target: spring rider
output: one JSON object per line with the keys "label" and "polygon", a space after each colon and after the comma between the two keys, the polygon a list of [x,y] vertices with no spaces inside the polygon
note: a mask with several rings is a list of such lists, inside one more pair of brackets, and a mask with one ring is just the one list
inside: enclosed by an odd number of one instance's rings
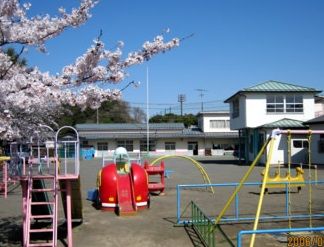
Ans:
{"label": "spring rider", "polygon": [[115,150],[113,158],[114,163],[105,165],[98,173],[97,182],[100,203],[102,210],[115,210],[118,215],[134,215],[139,208],[148,208],[150,201],[148,187],[148,181],[147,174],[143,167],[135,163],[130,163],[129,156],[125,148],[119,147]]}

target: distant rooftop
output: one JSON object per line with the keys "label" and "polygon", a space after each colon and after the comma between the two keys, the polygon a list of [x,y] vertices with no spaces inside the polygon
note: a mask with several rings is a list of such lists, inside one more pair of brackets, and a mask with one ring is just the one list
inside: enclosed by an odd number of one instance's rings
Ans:
{"label": "distant rooftop", "polygon": [[[123,123],[119,124],[77,124],[76,127],[79,132],[80,137],[90,140],[113,139],[145,139],[147,136],[146,128],[146,124],[128,124]],[[184,123],[151,123],[149,130],[151,139],[162,138],[168,138],[172,139],[177,138],[238,138],[238,132],[222,132],[204,133],[199,129],[195,128],[189,129],[185,128]]]}
{"label": "distant rooftop", "polygon": [[314,124],[323,124],[324,122],[324,115],[321,115],[321,116],[314,118],[305,122],[305,124],[309,125]]}
{"label": "distant rooftop", "polygon": [[245,88],[244,88],[233,95],[224,101],[225,103],[229,103],[230,100],[238,94],[240,93],[257,92],[302,92],[321,93],[322,91],[314,88],[306,87],[301,86],[277,81],[270,80],[265,82],[264,82],[251,87]]}
{"label": "distant rooftop", "polygon": [[[113,123],[109,124],[78,124],[76,125],[76,129],[80,131],[103,130],[146,130],[147,127],[146,124],[138,123]],[[149,129],[152,130],[181,130],[185,128],[184,124],[182,123],[150,123],[149,125]]]}

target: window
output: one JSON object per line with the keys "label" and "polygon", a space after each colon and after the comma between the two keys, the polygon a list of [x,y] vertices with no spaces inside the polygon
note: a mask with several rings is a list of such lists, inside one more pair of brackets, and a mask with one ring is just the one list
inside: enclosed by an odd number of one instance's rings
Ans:
{"label": "window", "polygon": [[308,148],[308,140],[293,140],[293,147],[296,148],[302,149],[303,148]]}
{"label": "window", "polygon": [[210,128],[219,129],[223,129],[231,127],[229,126],[230,124],[229,120],[210,120]]}
{"label": "window", "polygon": [[318,142],[318,153],[324,153],[324,134],[320,134],[320,138]]}
{"label": "window", "polygon": [[123,147],[128,151],[132,152],[133,150],[133,140],[118,140],[117,142],[117,146],[119,147]]}
{"label": "window", "polygon": [[97,145],[97,150],[100,151],[107,151],[108,149],[108,143],[106,142],[98,142]]}
{"label": "window", "polygon": [[176,143],[174,142],[165,142],[165,150],[176,150]]}
{"label": "window", "polygon": [[249,142],[249,152],[252,153],[253,153],[253,149],[254,141],[253,135],[250,135]]}
{"label": "window", "polygon": [[232,104],[233,110],[232,114],[232,118],[240,117],[239,116],[239,99],[235,99]]}
{"label": "window", "polygon": [[320,140],[318,142],[318,153],[324,153],[324,139]]}
{"label": "window", "polygon": [[261,149],[264,144],[264,134],[259,133],[258,140],[258,151],[261,150]]}
{"label": "window", "polygon": [[198,143],[196,142],[188,142],[188,150],[193,150],[197,149],[198,145]]}
{"label": "window", "polygon": [[[149,151],[156,151],[156,141],[154,140],[149,140]],[[140,143],[140,151],[147,151],[147,140],[141,140]]]}
{"label": "window", "polygon": [[266,97],[267,103],[266,102],[267,112],[284,112],[284,100],[283,96],[274,95],[270,95]]}
{"label": "window", "polygon": [[286,112],[303,112],[303,100],[302,96],[298,95],[289,95],[291,96],[286,96]]}
{"label": "window", "polygon": [[279,95],[268,95],[266,99],[266,107],[267,113],[284,113],[282,112],[291,113],[293,112],[298,113],[302,113],[303,111],[303,97],[300,95],[289,95],[285,96]]}

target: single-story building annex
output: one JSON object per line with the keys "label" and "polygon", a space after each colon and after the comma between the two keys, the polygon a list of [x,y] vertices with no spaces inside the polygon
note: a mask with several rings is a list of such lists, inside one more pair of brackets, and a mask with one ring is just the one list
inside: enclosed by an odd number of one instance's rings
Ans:
{"label": "single-story building annex", "polygon": [[[95,157],[111,156],[116,148],[121,146],[126,148],[129,152],[138,153],[147,152],[147,147],[149,146],[149,154],[156,155],[174,154],[191,156],[196,155],[223,155],[227,148],[233,151],[238,142],[238,135],[237,131],[229,131],[229,112],[216,112],[207,114],[209,118],[205,121],[199,121],[205,126],[186,128],[183,123],[150,123],[147,131],[147,124],[127,123],[101,124],[77,124],[76,128],[81,139],[81,147],[93,147],[95,151]],[[149,137],[149,145],[147,143],[147,134]],[[201,112],[200,117],[205,115]],[[210,119],[213,114],[214,118]]]}

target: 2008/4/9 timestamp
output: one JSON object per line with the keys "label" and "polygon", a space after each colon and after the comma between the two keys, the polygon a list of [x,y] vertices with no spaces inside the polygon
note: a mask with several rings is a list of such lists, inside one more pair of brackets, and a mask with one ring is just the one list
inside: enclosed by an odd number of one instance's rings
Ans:
{"label": "2008/4/9 timestamp", "polygon": [[288,242],[287,243],[287,247],[324,247],[324,236],[319,236],[313,235],[315,236],[288,236],[287,238]]}

